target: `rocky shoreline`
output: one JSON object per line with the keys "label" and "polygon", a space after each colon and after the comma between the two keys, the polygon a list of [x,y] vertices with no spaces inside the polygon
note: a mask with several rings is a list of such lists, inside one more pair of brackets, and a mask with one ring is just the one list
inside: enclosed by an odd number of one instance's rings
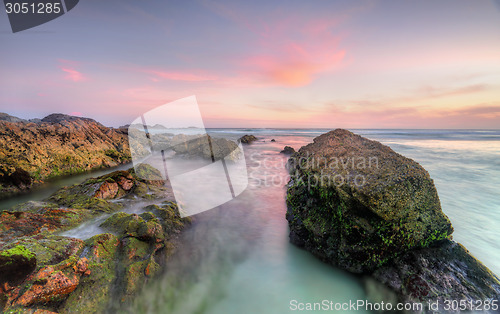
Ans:
{"label": "rocky shoreline", "polygon": [[53,178],[81,173],[103,168],[108,168],[130,162],[130,154],[126,129],[117,129],[106,127],[92,119],[71,116],[60,114],[52,114],[42,119],[23,120],[0,112],[0,199],[28,191],[33,187]]}
{"label": "rocky shoreline", "polygon": [[[421,302],[426,303],[439,301],[442,307],[445,300],[466,300],[471,302],[498,299],[500,295],[500,283],[498,278],[462,246],[452,240],[453,229],[450,221],[442,211],[436,189],[427,171],[416,162],[398,154],[388,147],[345,130],[338,129],[315,138],[313,143],[305,146],[291,156],[289,163],[290,180],[287,193],[287,218],[290,229],[290,241],[307,250],[326,262],[351,272],[364,275],[368,294],[375,300],[393,303],[400,302]],[[432,312],[427,308],[422,312]]]}
{"label": "rocky shoreline", "polygon": [[[127,171],[117,171],[101,177],[90,179],[81,184],[63,188],[44,201],[21,204],[10,210],[0,212],[0,309],[6,313],[67,313],[82,312],[99,313],[117,310],[115,300],[121,300],[121,304],[128,304],[145,283],[162,271],[162,266],[175,249],[177,236],[190,224],[190,218],[181,218],[168,186],[162,181],[144,181],[131,169]],[[83,222],[102,215],[110,216],[99,226],[105,231],[86,240],[62,236],[61,232],[76,227]],[[142,208],[140,214],[120,212],[124,208],[145,200],[151,204]],[[156,172],[153,168],[145,166],[140,171]]]}

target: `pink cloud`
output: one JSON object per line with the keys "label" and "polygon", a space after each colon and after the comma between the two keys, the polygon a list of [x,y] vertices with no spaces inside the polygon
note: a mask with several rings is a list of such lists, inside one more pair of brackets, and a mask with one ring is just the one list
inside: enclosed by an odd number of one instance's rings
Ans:
{"label": "pink cloud", "polygon": [[59,68],[64,72],[67,74],[63,77],[67,80],[73,81],[76,82],[82,81],[86,79],[82,73],[76,69],[80,64],[79,62],[70,60],[60,59],[59,60],[60,64]]}
{"label": "pink cloud", "polygon": [[61,67],[61,69],[62,71],[68,73],[65,75],[65,79],[77,82],[84,80],[84,77],[82,73],[74,69]]}
{"label": "pink cloud", "polygon": [[[314,81],[320,74],[335,70],[341,63],[346,54],[345,50],[338,47],[342,37],[339,33],[338,28],[339,24],[349,17],[349,14],[341,14],[337,16],[330,16],[308,18],[303,16],[286,15],[281,12],[272,12],[260,15],[257,20],[248,20],[248,15],[236,8],[209,1],[210,8],[220,15],[228,19],[252,33],[255,37],[253,45],[255,47],[249,55],[242,56],[242,60],[237,63],[242,67],[240,76],[253,77],[257,80],[265,80],[268,84],[292,87],[298,87],[307,85]],[[248,36],[250,41],[253,36]]]}
{"label": "pink cloud", "polygon": [[179,81],[192,81],[190,82],[199,81],[208,81],[217,79],[217,77],[213,75],[203,74],[196,74],[189,71],[175,71],[169,72],[171,71],[148,70],[143,70],[144,72],[149,73],[155,76],[151,80],[156,81],[160,78],[163,79]]}

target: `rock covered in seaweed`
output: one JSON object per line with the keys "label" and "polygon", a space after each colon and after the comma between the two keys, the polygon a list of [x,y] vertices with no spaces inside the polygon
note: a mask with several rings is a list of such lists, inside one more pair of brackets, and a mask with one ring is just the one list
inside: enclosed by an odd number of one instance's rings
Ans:
{"label": "rock covered in seaweed", "polygon": [[450,236],[453,231],[450,221],[441,211],[440,202],[432,180],[427,171],[416,162],[395,152],[390,148],[340,128],[315,138],[313,143],[303,147],[289,160],[291,179],[288,189],[287,204],[287,218],[290,228],[290,238],[292,242],[309,250],[324,260],[347,270],[358,273],[373,270],[399,254],[412,249],[425,247]]}
{"label": "rock covered in seaweed", "polygon": [[[452,227],[450,221],[442,212],[436,190],[428,173],[416,162],[400,155],[380,143],[363,138],[348,131],[338,129],[315,138],[313,143],[303,147],[289,159],[290,179],[287,198],[287,218],[290,228],[290,240],[328,262],[355,273],[365,273],[365,287],[371,301],[390,303],[404,302],[424,304],[423,313],[445,312],[445,300],[480,302],[500,298],[500,282],[496,276],[461,245],[451,240]],[[439,309],[432,309],[427,306],[431,303],[439,305]]]}
{"label": "rock covered in seaweed", "polygon": [[127,135],[123,130],[106,127],[91,119],[58,114],[49,115],[36,123],[5,115],[0,114],[0,198],[19,192],[29,190],[33,184],[40,183],[50,178],[84,172],[89,170],[115,166],[130,161],[130,154]]}
{"label": "rock covered in seaweed", "polygon": [[[169,201],[145,207],[141,215],[121,213],[114,214],[103,224],[103,228],[117,234],[103,233],[84,241],[77,239],[56,235],[104,212],[111,213],[123,208],[123,204],[140,202],[145,199],[173,199],[172,193],[156,169],[148,165],[142,165],[127,171],[116,171],[97,178],[92,178],[80,184],[63,188],[44,201],[30,202],[18,205],[8,211],[0,211],[0,312],[31,312],[43,308],[62,313],[86,312],[101,313],[111,309],[114,298],[126,303],[153,276],[161,270],[161,266],[175,248],[177,235],[189,225],[190,218],[181,218],[176,203]],[[144,180],[136,171],[150,178],[159,180]]]}

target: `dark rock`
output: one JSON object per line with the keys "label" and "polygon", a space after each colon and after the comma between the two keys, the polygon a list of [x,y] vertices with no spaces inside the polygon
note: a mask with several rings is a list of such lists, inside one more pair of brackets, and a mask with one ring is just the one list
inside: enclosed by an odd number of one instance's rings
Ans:
{"label": "dark rock", "polygon": [[80,120],[83,121],[93,123],[98,123],[94,120],[89,118],[85,118],[76,116],[72,116],[64,114],[59,113],[55,113],[47,116],[42,119],[41,118],[41,122],[51,123],[72,122]]}
{"label": "dark rock", "polygon": [[294,153],[295,153],[295,149],[289,146],[285,146],[283,150],[280,153],[288,155],[290,155]]}
{"label": "dark rock", "polygon": [[225,158],[231,160],[237,160],[241,153],[237,144],[233,141],[222,138],[217,138],[206,135],[188,135],[180,134],[174,136],[171,140],[171,149],[183,157],[194,158],[200,158],[218,160]]}
{"label": "dark rock", "polygon": [[245,135],[239,139],[241,143],[245,144],[249,144],[252,143],[252,142],[257,140],[257,138],[253,135]]}
{"label": "dark rock", "polygon": [[276,142],[276,140],[275,139],[271,139],[271,142]]}
{"label": "dark rock", "polygon": [[30,251],[23,245],[18,245],[12,248],[0,252],[0,284],[7,282],[11,285],[21,282],[25,278],[32,272],[35,270],[37,262],[36,259],[36,255]]}
{"label": "dark rock", "polygon": [[4,211],[0,212],[0,249],[3,247],[2,243],[5,243],[12,239],[24,236],[30,236],[62,229],[79,223],[84,215],[81,215],[82,211],[74,209],[46,208],[42,207],[35,210],[37,212],[9,211]]}
{"label": "dark rock", "polygon": [[[377,288],[372,290],[383,290],[389,288],[395,296],[382,298],[386,302],[390,300],[400,302],[417,302],[425,304],[436,303],[440,304],[439,313],[446,312],[444,306],[446,300],[466,300],[481,301],[500,298],[500,283],[498,278],[485,266],[471,255],[465,247],[452,241],[446,240],[433,247],[411,251],[392,260],[384,266],[375,270],[372,275],[379,283]],[[373,300],[378,298],[369,295]]]}
{"label": "dark rock", "polygon": [[396,153],[388,147],[345,130],[338,129],[315,138],[313,143],[303,147],[289,160],[291,179],[289,184],[287,202],[288,207],[287,218],[290,228],[290,239],[299,246],[303,246],[322,259],[347,270],[359,273],[373,270],[400,254],[413,249],[427,247],[436,242],[447,238],[453,231],[451,223],[441,210],[439,199],[432,180],[426,170],[416,162]]}
{"label": "dark rock", "polygon": [[[394,304],[398,302],[420,303],[439,302],[441,307],[437,312],[444,312],[444,300],[482,301],[500,298],[500,280],[461,245],[451,241],[452,225],[442,212],[436,190],[427,172],[417,163],[396,153],[380,143],[366,139],[345,130],[339,129],[317,137],[312,144],[303,147],[289,159],[290,180],[287,198],[287,217],[290,227],[290,240],[328,262],[355,273],[366,273],[365,285],[369,298],[374,302],[382,301]],[[425,306],[423,313],[435,313]],[[343,181],[331,181],[332,177]]]}
{"label": "dark rock", "polygon": [[16,117],[9,115],[10,114],[0,112],[0,120],[4,121],[17,123],[21,122],[24,123],[28,121],[17,117]]}

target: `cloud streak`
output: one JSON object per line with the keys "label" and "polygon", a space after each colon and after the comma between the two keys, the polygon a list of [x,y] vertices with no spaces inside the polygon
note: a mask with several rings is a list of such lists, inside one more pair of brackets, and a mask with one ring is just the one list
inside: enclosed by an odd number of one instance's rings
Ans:
{"label": "cloud streak", "polygon": [[76,70],[76,67],[79,66],[79,62],[69,60],[61,59],[59,60],[60,64],[60,67],[59,65],[60,70],[64,72],[65,74],[64,79],[75,82],[78,82],[86,80],[86,78],[80,71]]}

